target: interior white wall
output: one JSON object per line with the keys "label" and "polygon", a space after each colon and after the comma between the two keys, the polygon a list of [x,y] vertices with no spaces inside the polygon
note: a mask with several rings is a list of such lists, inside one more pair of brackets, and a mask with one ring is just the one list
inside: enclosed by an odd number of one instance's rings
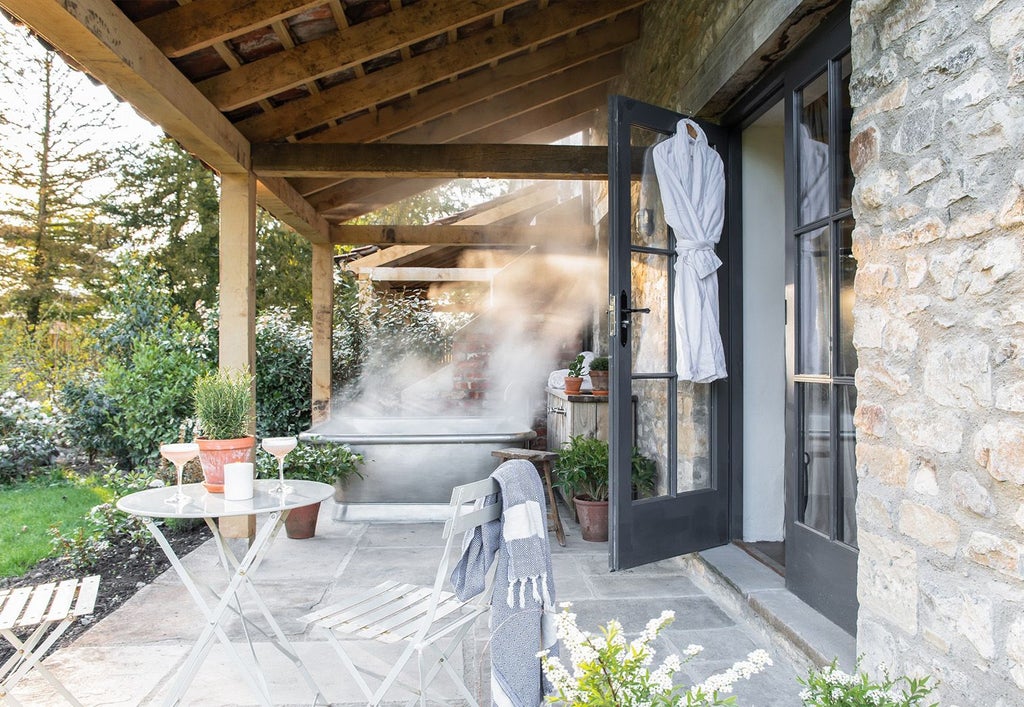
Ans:
{"label": "interior white wall", "polygon": [[746,541],[779,540],[784,539],[785,395],[785,267],[784,158],[782,109],[780,103],[742,133],[743,301],[743,480],[743,536]]}

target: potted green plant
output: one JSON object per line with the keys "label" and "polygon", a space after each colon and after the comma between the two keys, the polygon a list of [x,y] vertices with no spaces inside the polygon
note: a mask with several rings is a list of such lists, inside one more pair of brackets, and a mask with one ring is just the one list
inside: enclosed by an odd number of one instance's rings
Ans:
{"label": "potted green plant", "polygon": [[[346,482],[353,477],[364,478],[359,468],[364,459],[362,455],[352,451],[348,445],[319,442],[315,437],[302,442],[288,454],[286,464],[287,476],[291,479],[308,480],[335,485],[335,499],[339,501]],[[321,502],[313,504],[291,510],[285,522],[286,533],[289,538],[300,539],[314,537]],[[277,478],[278,468],[276,459],[271,454],[260,454],[257,460],[257,473],[262,478]]]}
{"label": "potted green plant", "polygon": [[[602,542],[608,540],[609,448],[607,441],[580,435],[572,437],[560,452],[555,464],[557,479],[556,484],[567,499],[571,499],[580,523],[583,540]],[[654,461],[642,455],[635,447],[632,452],[631,477],[634,495],[648,495],[654,488],[656,469]]]}
{"label": "potted green plant", "polygon": [[568,375],[564,377],[564,386],[566,394],[579,394],[583,379],[584,355],[580,354],[568,365]]}
{"label": "potted green plant", "polygon": [[210,493],[223,493],[224,464],[236,462],[254,462],[255,439],[250,432],[252,427],[254,403],[251,374],[240,371],[215,371],[196,379],[193,390],[194,410],[200,434],[196,439],[200,452],[200,460],[204,476],[204,484]]}
{"label": "potted green plant", "polygon": [[608,356],[597,356],[589,363],[589,374],[592,386],[592,391],[594,395],[608,395],[609,364],[610,362]]}

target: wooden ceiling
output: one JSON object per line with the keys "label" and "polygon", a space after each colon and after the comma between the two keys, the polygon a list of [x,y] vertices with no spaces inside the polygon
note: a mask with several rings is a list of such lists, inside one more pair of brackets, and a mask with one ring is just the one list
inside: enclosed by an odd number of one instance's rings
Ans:
{"label": "wooden ceiling", "polygon": [[[606,102],[608,82],[622,71],[622,51],[639,36],[642,0],[196,0],[81,0],[70,4],[56,0],[0,0],[1,5],[159,124],[200,157],[223,172],[224,152],[251,150],[237,160],[259,176],[261,203],[315,239],[331,238],[331,226],[429,188],[456,174],[453,160],[467,173],[506,176],[525,163],[513,150],[498,151],[501,144],[547,144],[581,129]],[[377,153],[368,153],[355,167],[352,143],[408,145],[480,144],[474,153],[405,150],[376,170]],[[191,118],[204,135],[199,138],[177,125],[177,113],[209,115],[215,110],[244,140],[222,139],[223,121]],[[147,106],[154,96],[136,96],[125,68],[136,73],[173,108],[170,120]],[[544,165],[572,171],[589,158],[540,153],[532,155],[543,177]],[[69,15],[104,45],[101,53],[66,23]],[[124,65],[112,73],[101,55],[111,50]],[[286,145],[296,144],[318,169],[297,160]],[[161,61],[198,91],[183,91],[180,77],[165,77]],[[332,157],[350,154],[332,173]],[[477,160],[476,168],[467,171],[464,159]],[[204,139],[218,148],[204,154]],[[130,37],[127,22],[140,32]]]}

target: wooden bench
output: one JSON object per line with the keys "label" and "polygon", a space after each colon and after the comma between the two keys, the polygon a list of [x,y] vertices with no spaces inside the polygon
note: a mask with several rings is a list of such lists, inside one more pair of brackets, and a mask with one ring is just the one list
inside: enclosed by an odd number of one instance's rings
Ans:
{"label": "wooden bench", "polygon": [[554,529],[559,545],[563,547],[566,545],[564,532],[558,512],[552,484],[552,462],[559,456],[554,452],[516,448],[504,448],[491,452],[492,456],[505,461],[514,459],[519,460],[527,460],[534,464],[542,478],[548,498],[548,516],[551,526],[549,530]]}
{"label": "wooden bench", "polygon": [[[22,704],[9,693],[31,670],[36,669],[69,703],[81,707],[80,703],[51,672],[40,663],[43,657],[75,620],[93,612],[98,592],[100,577],[93,575],[80,580],[71,579],[60,582],[0,591],[0,633],[16,651],[0,668],[0,703],[8,702],[16,706]],[[36,630],[23,642],[16,636],[13,629],[23,629],[36,626]]]}

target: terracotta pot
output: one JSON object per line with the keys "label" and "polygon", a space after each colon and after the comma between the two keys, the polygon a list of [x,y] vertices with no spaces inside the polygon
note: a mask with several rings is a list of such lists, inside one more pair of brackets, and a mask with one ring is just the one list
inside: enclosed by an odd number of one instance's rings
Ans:
{"label": "terracotta pot", "polygon": [[317,502],[310,505],[292,509],[285,520],[285,529],[288,538],[295,539],[305,539],[312,538],[315,534],[316,525],[321,503]]}
{"label": "terracotta pot", "polygon": [[582,377],[567,376],[564,378],[565,392],[568,394],[579,394],[582,383]]}
{"label": "terracotta pot", "polygon": [[200,460],[204,476],[204,485],[209,493],[223,493],[224,473],[224,465],[228,463],[243,462],[253,463],[255,459],[255,437],[247,437],[224,440],[214,440],[203,438],[196,438],[200,451]]}
{"label": "terracotta pot", "polygon": [[575,497],[574,504],[578,517],[583,540],[594,542],[604,542],[608,540],[608,501],[593,501]]}
{"label": "terracotta pot", "polygon": [[608,389],[609,371],[592,371],[589,373],[591,379],[593,392],[594,395],[608,395]]}

